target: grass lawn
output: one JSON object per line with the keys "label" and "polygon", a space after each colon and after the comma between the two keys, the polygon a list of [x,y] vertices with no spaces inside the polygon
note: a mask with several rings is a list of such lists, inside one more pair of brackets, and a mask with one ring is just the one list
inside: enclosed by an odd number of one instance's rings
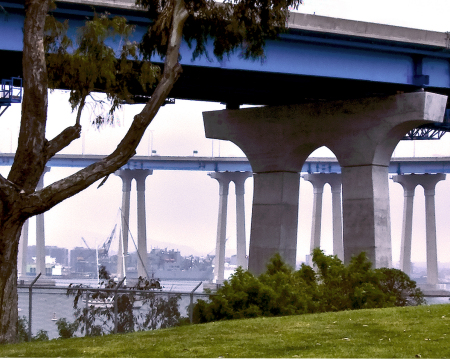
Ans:
{"label": "grass lawn", "polygon": [[120,335],[27,343],[0,346],[0,356],[5,357],[164,357],[208,357],[277,358],[446,358],[450,358],[450,304],[425,306],[351,311],[283,317],[226,321],[152,331]]}

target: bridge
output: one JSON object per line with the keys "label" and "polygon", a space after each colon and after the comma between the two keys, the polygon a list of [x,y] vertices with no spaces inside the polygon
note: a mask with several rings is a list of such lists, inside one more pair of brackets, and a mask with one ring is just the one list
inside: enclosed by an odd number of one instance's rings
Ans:
{"label": "bridge", "polygon": [[[344,259],[347,263],[353,254],[365,251],[376,267],[391,266],[390,223],[388,181],[392,153],[399,140],[419,127],[446,127],[444,122],[450,85],[450,56],[448,34],[300,14],[290,14],[288,33],[280,35],[277,40],[268,42],[265,62],[246,62],[235,55],[221,62],[202,59],[191,61],[191,50],[184,43],[181,52],[184,73],[173,89],[172,97],[181,99],[215,101],[227,104],[227,110],[204,113],[205,134],[209,138],[233,141],[246,155],[253,171],[254,193],[250,244],[249,267],[255,274],[263,271],[266,262],[274,252],[279,252],[289,264],[295,265],[299,179],[309,154],[321,146],[326,146],[336,155],[342,172],[343,238]],[[0,21],[1,32],[7,35],[0,45],[0,54],[5,61],[0,73],[1,79],[21,75],[23,4],[18,0],[7,0],[0,3],[8,14],[8,21]],[[70,17],[73,31],[92,12],[91,5],[97,5],[97,11],[107,10],[113,14],[125,15],[136,27],[136,40],[140,38],[148,23],[142,11],[129,4],[101,3],[88,0],[74,1],[59,1],[55,16]],[[240,109],[241,104],[270,105],[251,109]],[[430,240],[430,256],[436,253]]]}
{"label": "bridge", "polygon": [[[241,197],[239,214],[236,219],[237,225],[244,222],[243,183],[251,174],[250,162],[244,157],[235,158],[190,156],[186,157],[170,156],[135,156],[118,173],[124,181],[125,186],[123,197],[127,210],[124,214],[128,220],[129,214],[129,198],[131,190],[131,184],[127,183],[127,177],[136,179],[138,185],[139,199],[145,199],[145,186],[142,182],[141,174],[145,173],[143,179],[154,170],[193,171],[207,171],[211,177],[217,179],[223,188],[228,187],[223,181],[224,176],[236,183],[236,204]],[[320,247],[321,243],[322,202],[323,186],[326,182],[330,182],[333,199],[333,249],[335,254],[342,258],[343,254],[342,241],[341,189],[340,176],[340,167],[335,158],[318,157],[307,159],[302,170],[304,180],[312,182],[314,190],[314,202],[311,238],[311,248]],[[392,158],[389,173],[401,175],[404,179],[415,181],[419,178],[434,177],[433,173],[450,173],[450,158]],[[60,154],[51,159],[48,164],[49,167],[67,167],[82,168],[100,159],[104,155],[92,155]],[[238,260],[242,266],[246,266],[245,253],[245,232],[240,232],[236,238],[242,242],[237,250]],[[411,249],[402,244],[401,255],[407,250],[409,255],[402,255],[401,259],[405,263],[402,270],[411,274],[410,260],[411,256]],[[15,154],[0,154],[0,165],[5,166],[11,166]],[[223,281],[223,266],[216,265],[216,278]],[[219,207],[219,213],[226,218],[227,208],[221,200]],[[227,232],[226,219],[218,224],[218,231]],[[145,206],[141,206],[138,211],[143,212],[144,219],[139,227],[145,229]],[[223,200],[227,198],[227,191],[221,190],[219,196]],[[43,229],[43,216],[38,216],[38,222]],[[37,243],[45,244],[44,236],[42,231],[42,239],[37,239]],[[427,233],[433,232],[433,225],[427,227]],[[215,250],[224,256],[225,248]],[[427,293],[438,294],[432,289],[426,288]],[[138,238],[146,237],[141,234],[138,228]],[[412,216],[411,206],[408,214]],[[413,199],[410,195],[404,199]],[[435,281],[437,282],[437,267]],[[433,211],[427,208],[427,212]],[[125,238],[129,235],[123,234]]]}
{"label": "bridge", "polygon": [[[176,156],[135,156],[121,169],[126,169],[135,170],[139,169],[146,170],[175,170],[219,172],[227,171],[232,172],[252,171],[251,165],[247,158],[243,157],[222,157]],[[389,167],[389,173],[394,174],[401,174],[450,173],[450,157],[398,157],[391,159]],[[64,167],[83,168],[105,157],[107,155],[98,155],[60,154],[56,154],[47,164],[48,167]],[[300,172],[305,173],[341,173],[341,168],[336,158],[328,157],[310,157],[305,162]],[[0,166],[11,166],[14,160],[14,153],[0,153]]]}

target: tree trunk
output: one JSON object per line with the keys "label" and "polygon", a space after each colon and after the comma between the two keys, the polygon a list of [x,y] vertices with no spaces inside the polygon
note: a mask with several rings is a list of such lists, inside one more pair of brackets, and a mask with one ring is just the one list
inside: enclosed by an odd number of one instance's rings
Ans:
{"label": "tree trunk", "polygon": [[49,141],[45,139],[45,131],[47,116],[47,74],[43,41],[45,19],[48,9],[48,0],[25,0],[24,44],[23,53],[24,92],[19,142],[13,165],[7,179],[0,175],[0,343],[11,343],[16,341],[18,313],[17,302],[17,266],[18,244],[23,223],[30,217],[45,212],[61,202],[85,189],[93,183],[119,169],[132,157],[146,129],[153,119],[164,102],[181,73],[182,69],[178,61],[183,26],[188,16],[183,0],[174,0],[169,44],[165,59],[162,77],[151,98],[140,114],[136,115],[129,130],[112,154],[64,179],[58,181],[36,192],[36,186],[47,162],[54,154],[69,145],[75,138],[79,137],[80,127],[78,123],[66,129],[53,139]]}
{"label": "tree trunk", "polygon": [[14,221],[7,221],[3,223],[0,229],[0,315],[0,344],[17,342],[18,307],[17,282],[17,259],[19,239],[23,222],[16,220]]}

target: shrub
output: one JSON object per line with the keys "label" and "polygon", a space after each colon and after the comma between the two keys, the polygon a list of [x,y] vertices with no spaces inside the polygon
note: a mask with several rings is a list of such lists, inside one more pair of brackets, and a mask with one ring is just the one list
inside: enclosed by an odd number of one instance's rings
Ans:
{"label": "shrub", "polygon": [[257,277],[239,267],[229,280],[224,282],[223,286],[214,294],[210,294],[209,301],[197,300],[193,310],[193,323],[201,323],[220,320],[246,318],[262,316],[271,316],[292,315],[317,312],[334,311],[395,306],[419,305],[424,303],[422,292],[416,288],[416,283],[410,280],[408,276],[399,270],[393,269],[373,269],[371,263],[363,253],[353,257],[347,267],[337,256],[327,256],[319,249],[314,249],[312,258],[316,271],[310,266],[302,265],[299,270],[295,271],[283,261],[280,255],[276,254],[268,263],[266,272]]}
{"label": "shrub", "polygon": [[78,327],[78,323],[76,321],[72,323],[68,322],[66,318],[61,318],[56,321],[56,325],[58,329],[59,337],[63,339],[74,337],[75,332],[76,332]]}
{"label": "shrub", "polygon": [[[175,326],[181,317],[178,308],[179,295],[173,295],[168,299],[164,298],[159,292],[143,293],[139,292],[121,293],[114,295],[116,296],[111,305],[110,301],[113,293],[102,289],[115,289],[118,285],[102,267],[99,272],[103,288],[97,289],[88,289],[92,293],[91,299],[96,301],[105,302],[106,306],[98,306],[90,305],[86,307],[84,303],[80,306],[79,302],[84,299],[86,289],[79,285],[70,287],[66,295],[74,295],[73,305],[75,320],[72,324],[61,318],[57,323],[60,336],[72,336],[77,330],[86,335],[97,336],[115,332],[115,319],[113,302],[117,301],[117,333],[123,333]],[[155,279],[149,279],[139,278],[136,286],[127,288],[131,290],[156,290],[161,289],[159,281]],[[133,310],[138,300],[141,304],[141,310],[136,314]]]}
{"label": "shrub", "polygon": [[394,297],[394,306],[412,306],[421,305],[426,303],[423,292],[418,288],[416,288],[416,282],[410,279],[409,276],[400,270],[392,268],[380,268],[375,270],[380,276],[380,285],[383,291]]}
{"label": "shrub", "polygon": [[[25,342],[29,341],[28,331],[29,327],[29,323],[27,318],[24,315],[23,317],[18,319],[18,323],[17,340],[19,342]],[[40,329],[42,330],[38,330],[35,336],[30,339],[33,341],[45,341],[49,340],[48,333],[47,331]]]}

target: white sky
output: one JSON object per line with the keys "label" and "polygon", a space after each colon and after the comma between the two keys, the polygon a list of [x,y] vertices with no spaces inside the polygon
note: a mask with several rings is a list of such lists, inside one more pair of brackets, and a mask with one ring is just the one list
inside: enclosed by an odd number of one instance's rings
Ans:
{"label": "white sky", "polygon": [[[146,203],[148,248],[159,246],[180,249],[183,255],[213,253],[215,246],[218,206],[218,182],[208,177],[206,172],[156,171],[146,181]],[[97,190],[97,184],[52,209],[45,214],[46,244],[71,248],[84,245],[80,237],[85,238],[90,247],[102,244],[108,237],[115,223],[120,220],[117,214],[121,201],[121,179],[111,175],[105,185]],[[225,156],[243,156],[242,152],[232,143],[205,139],[201,112],[223,109],[223,104],[191,102],[177,100],[175,105],[167,105],[161,109],[138,148],[137,155],[148,155],[153,148],[160,155],[189,156],[197,149],[199,156]],[[313,14],[432,30],[444,32],[450,29],[447,17],[450,13],[450,1],[446,0],[382,0],[374,1],[352,0],[305,0],[298,11]],[[133,115],[140,111],[141,105],[125,106],[119,113],[120,125],[98,131],[89,126],[90,114],[85,114],[83,120],[83,138],[74,142],[63,153],[105,154],[113,150],[131,123]],[[450,179],[437,184],[436,194],[438,253],[439,261],[450,261],[450,255],[446,248],[450,231],[450,223],[445,217],[449,213]],[[300,188],[300,201],[297,261],[304,260],[309,249],[312,203],[312,185],[302,180]],[[74,117],[67,102],[67,93],[55,92],[50,96],[49,109],[48,138],[52,138],[64,128],[74,123]],[[449,134],[438,142],[402,142],[395,151],[394,156],[450,156]],[[423,188],[417,188],[414,209],[413,248],[412,261],[425,261],[425,225]],[[13,105],[0,119],[0,152],[10,152],[16,148],[20,116],[20,105]],[[403,200],[403,191],[400,185],[390,181],[393,261],[399,261]],[[324,192],[323,207],[322,246],[328,254],[331,250],[331,194],[328,184]],[[230,185],[227,255],[234,254],[236,246],[234,185]],[[246,216],[247,248],[249,238],[253,189],[252,179],[246,181]],[[53,168],[45,177],[45,185],[68,175],[77,169]],[[130,225],[133,236],[136,240],[136,195],[133,190],[132,195]],[[29,234],[29,245],[35,244],[35,222],[31,218]],[[0,167],[3,176],[7,175],[9,168]],[[330,156],[330,151],[318,151],[320,155]],[[129,250],[133,249],[131,238]]]}

